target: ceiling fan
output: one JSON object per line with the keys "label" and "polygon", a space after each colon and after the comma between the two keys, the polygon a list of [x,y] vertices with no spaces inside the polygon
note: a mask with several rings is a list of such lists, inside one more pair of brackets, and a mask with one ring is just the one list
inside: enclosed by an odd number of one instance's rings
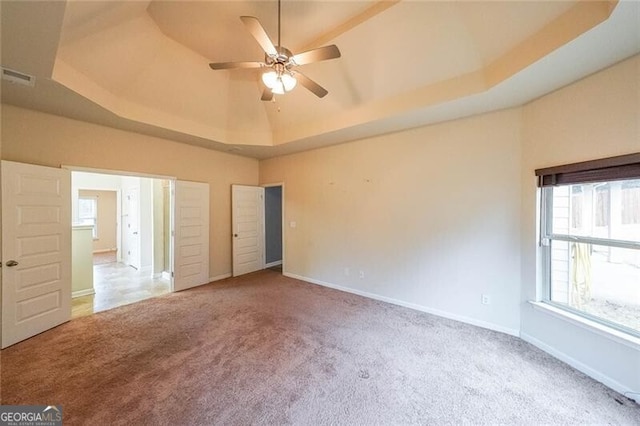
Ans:
{"label": "ceiling fan", "polygon": [[275,94],[283,94],[292,90],[298,82],[317,96],[321,98],[327,95],[328,91],[314,81],[297,70],[292,69],[298,66],[341,57],[340,51],[337,46],[331,45],[309,50],[295,55],[289,50],[281,45],[280,38],[281,2],[278,0],[278,43],[276,47],[257,18],[250,16],[241,16],[240,19],[265,52],[265,62],[232,62],[210,63],[210,67],[215,70],[250,68],[264,68],[268,70],[262,74],[262,80],[265,86],[261,100],[266,101],[272,100]]}

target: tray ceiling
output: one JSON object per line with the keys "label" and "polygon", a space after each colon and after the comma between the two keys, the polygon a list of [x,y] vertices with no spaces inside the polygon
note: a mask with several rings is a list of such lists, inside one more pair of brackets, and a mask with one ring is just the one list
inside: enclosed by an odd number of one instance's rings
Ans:
{"label": "tray ceiling", "polygon": [[[238,18],[242,15],[257,16],[274,42],[277,37],[277,3],[273,1],[135,1],[2,2],[2,65],[37,76],[36,89],[19,88],[3,82],[3,102],[195,144],[262,158],[520,104],[640,51],[640,9],[636,2],[594,1],[519,2],[464,1],[282,1],[282,44],[295,53],[326,44],[338,44],[343,56],[339,59],[301,66],[303,72],[325,87],[330,94],[320,100],[301,86],[271,102],[261,102],[260,70],[212,71],[208,62],[261,61],[265,55]],[[579,56],[591,46],[590,58]]]}

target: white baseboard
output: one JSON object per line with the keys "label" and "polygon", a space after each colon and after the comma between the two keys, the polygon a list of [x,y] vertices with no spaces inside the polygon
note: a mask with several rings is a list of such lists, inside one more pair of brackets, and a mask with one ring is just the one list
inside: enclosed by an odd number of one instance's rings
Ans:
{"label": "white baseboard", "polygon": [[95,292],[94,288],[92,288],[88,289],[80,290],[72,292],[72,298],[74,298],[91,295],[95,294]]}
{"label": "white baseboard", "polygon": [[111,248],[107,249],[103,249],[95,250],[94,249],[93,254],[104,253],[111,252],[115,252],[116,250],[116,248]]}
{"label": "white baseboard", "polygon": [[222,274],[214,277],[210,277],[209,280],[209,282],[213,282],[228,278],[232,276],[232,274],[230,273],[225,273],[227,274]]}
{"label": "white baseboard", "polygon": [[265,266],[265,268],[269,268],[277,266],[282,265],[282,260],[278,260],[280,261],[276,261],[268,263]]}
{"label": "white baseboard", "polygon": [[138,271],[142,274],[148,274],[151,276],[153,275],[153,271],[151,266],[146,266],[138,269]]}
{"label": "white baseboard", "polygon": [[608,387],[634,400],[640,404],[640,394],[634,393],[632,389],[630,389],[622,384],[599,371],[594,369],[559,350],[526,333],[521,333],[521,338],[525,341],[537,347],[547,353],[596,380],[602,383]]}
{"label": "white baseboard", "polygon": [[520,333],[518,329],[513,329],[488,322],[443,311],[427,307],[372,293],[354,289],[294,274],[287,272],[282,273],[288,277],[315,284],[358,295],[369,298],[401,306],[423,312],[454,320],[466,323],[488,329],[519,337]]}

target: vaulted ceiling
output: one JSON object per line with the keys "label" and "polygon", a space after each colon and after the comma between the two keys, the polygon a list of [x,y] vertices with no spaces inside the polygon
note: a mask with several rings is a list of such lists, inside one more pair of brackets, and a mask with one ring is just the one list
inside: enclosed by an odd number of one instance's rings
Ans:
{"label": "vaulted ceiling", "polygon": [[295,53],[328,44],[338,44],[342,58],[301,66],[304,73],[330,91],[322,100],[300,86],[268,103],[261,100],[260,70],[210,70],[209,62],[262,61],[265,55],[238,17],[245,15],[257,17],[273,40],[277,41],[277,1],[65,1],[41,2],[2,2],[2,66],[36,76],[35,88],[2,83],[2,102],[258,158],[283,154],[501,108],[518,105],[639,52],[640,48],[640,4],[634,1],[347,1],[283,0],[282,6],[281,44]]}

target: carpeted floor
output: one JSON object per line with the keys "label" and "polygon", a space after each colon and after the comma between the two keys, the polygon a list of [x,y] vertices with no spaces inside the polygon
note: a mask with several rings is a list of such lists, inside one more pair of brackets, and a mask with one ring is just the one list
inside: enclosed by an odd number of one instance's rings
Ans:
{"label": "carpeted floor", "polygon": [[519,339],[507,335],[290,279],[268,270],[77,319],[2,351],[2,404],[62,404],[65,424],[166,425],[325,424],[373,425],[378,424],[639,424],[640,406]]}

